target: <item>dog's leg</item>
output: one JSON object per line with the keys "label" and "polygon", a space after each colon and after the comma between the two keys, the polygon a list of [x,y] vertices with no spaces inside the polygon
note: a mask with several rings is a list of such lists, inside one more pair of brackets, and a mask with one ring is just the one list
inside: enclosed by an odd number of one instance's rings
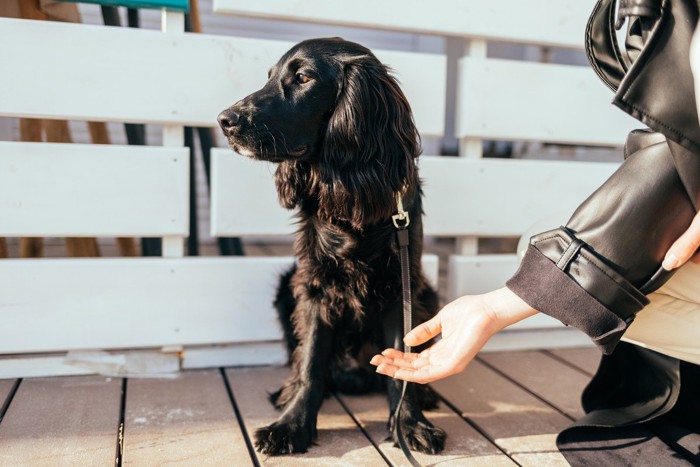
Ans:
{"label": "dog's leg", "polygon": [[[333,329],[326,323],[321,320],[318,306],[312,306],[306,310],[308,318],[305,328],[305,335],[299,337],[301,343],[294,353],[292,374],[281,391],[279,401],[285,408],[278,420],[272,424],[255,432],[255,449],[264,454],[275,455],[306,452],[316,436],[317,415],[324,397],[325,382],[333,340]],[[302,311],[298,309],[294,313]]]}
{"label": "dog's leg", "polygon": [[[291,286],[291,279],[297,268],[295,264],[286,272],[281,276],[274,302],[274,306],[277,312],[279,322],[283,330],[285,343],[287,348],[287,365],[291,364],[293,354],[299,343],[297,338],[294,333],[294,325],[292,321],[292,315],[296,307],[296,303]],[[282,409],[284,405],[281,396],[283,387],[278,390],[269,394],[269,401],[278,409]]]}
{"label": "dog's leg", "polygon": [[[432,454],[440,452],[444,449],[447,434],[441,428],[434,426],[422,413],[419,389],[414,383],[408,383],[402,406],[401,412],[398,422],[394,416],[401,394],[403,381],[391,378],[388,382],[387,387],[390,415],[387,426],[394,442],[398,447],[398,440],[394,426],[397,422],[401,424],[401,429],[408,445],[411,449]],[[398,304],[385,312],[383,324],[385,339],[385,344],[389,347],[401,349],[403,336],[402,313],[402,305]]]}
{"label": "dog's leg", "polygon": [[295,350],[298,345],[298,340],[294,333],[294,326],[292,322],[292,314],[296,306],[296,299],[294,298],[291,286],[291,279],[297,268],[295,264],[286,272],[281,276],[274,302],[274,306],[277,311],[279,321],[283,329],[285,340],[287,346],[289,363]]}

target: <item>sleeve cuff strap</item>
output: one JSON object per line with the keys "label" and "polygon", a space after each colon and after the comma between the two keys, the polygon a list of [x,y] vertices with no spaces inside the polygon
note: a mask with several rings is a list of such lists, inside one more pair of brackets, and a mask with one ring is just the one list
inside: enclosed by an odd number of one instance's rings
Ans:
{"label": "sleeve cuff strap", "polygon": [[606,265],[566,230],[560,229],[533,237],[517,272],[506,284],[508,288],[534,308],[586,333],[606,355],[612,352],[636,314],[648,303],[648,299],[620,275]]}

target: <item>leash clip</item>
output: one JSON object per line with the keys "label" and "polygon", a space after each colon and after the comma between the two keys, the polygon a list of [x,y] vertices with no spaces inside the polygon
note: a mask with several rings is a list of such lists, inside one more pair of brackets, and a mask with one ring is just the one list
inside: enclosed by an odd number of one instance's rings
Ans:
{"label": "leash clip", "polygon": [[410,218],[408,212],[404,210],[402,201],[401,194],[397,192],[396,195],[397,210],[397,214],[392,216],[392,220],[395,227],[400,230],[406,229],[410,223]]}

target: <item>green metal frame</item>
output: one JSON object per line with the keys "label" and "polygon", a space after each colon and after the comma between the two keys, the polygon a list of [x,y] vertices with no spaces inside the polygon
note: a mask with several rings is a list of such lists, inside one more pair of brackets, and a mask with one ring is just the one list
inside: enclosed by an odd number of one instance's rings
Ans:
{"label": "green metal frame", "polygon": [[159,9],[164,8],[170,10],[181,12],[189,12],[189,0],[58,0],[60,1],[76,3],[89,3],[107,6],[122,6],[130,8],[138,8]]}

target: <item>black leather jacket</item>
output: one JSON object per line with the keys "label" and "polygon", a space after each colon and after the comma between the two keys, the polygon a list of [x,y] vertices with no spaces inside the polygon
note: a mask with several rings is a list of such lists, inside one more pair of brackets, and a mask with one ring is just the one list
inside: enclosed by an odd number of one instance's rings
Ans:
{"label": "black leather jacket", "polygon": [[700,465],[700,446],[675,448],[672,440],[693,439],[700,430],[700,367],[619,340],[636,315],[648,302],[646,295],[659,287],[672,275],[660,267],[669,246],[688,228],[700,205],[700,130],[688,50],[698,18],[697,0],[620,0],[620,16],[629,22],[624,55],[616,44],[614,28],[616,21],[614,0],[599,0],[586,28],[586,48],[594,71],[615,92],[613,103],[649,127],[628,134],[624,162],[614,174],[578,208],[564,227],[534,236],[517,273],[506,283],[509,288],[533,307],[587,333],[604,353],[599,369],[581,397],[586,415],[560,434],[556,443],[571,465]]}
{"label": "black leather jacket", "polygon": [[508,287],[533,307],[587,333],[606,354],[611,353],[635,316],[649,301],[645,296],[659,287],[673,274],[660,267],[669,246],[689,227],[700,203],[700,131],[689,59],[689,46],[698,18],[698,3],[693,0],[621,0],[620,15],[629,17],[625,54],[618,48],[615,36],[615,0],[599,0],[586,30],[586,48],[592,67],[603,81],[615,92],[613,103],[649,127],[629,134],[625,148],[625,161],[613,175],[577,209],[565,226],[533,237],[519,270],[507,283]]}

